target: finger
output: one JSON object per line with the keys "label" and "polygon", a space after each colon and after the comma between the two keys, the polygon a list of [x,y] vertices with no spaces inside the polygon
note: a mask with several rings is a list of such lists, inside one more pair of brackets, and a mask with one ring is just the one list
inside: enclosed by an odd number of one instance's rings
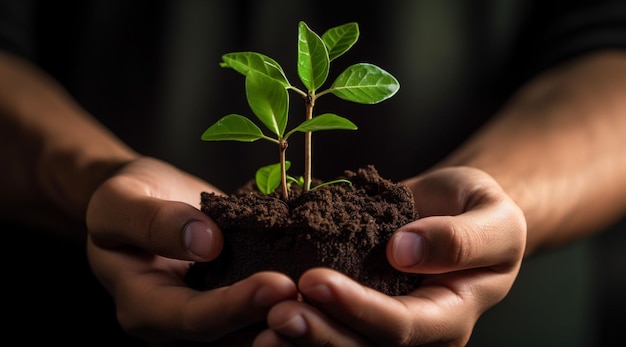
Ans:
{"label": "finger", "polygon": [[[213,220],[196,208],[184,202],[164,200],[152,197],[145,192],[145,186],[124,176],[113,178],[95,192],[88,206],[87,217],[88,228],[95,242],[113,247],[130,244],[163,256],[196,261],[205,261],[215,259],[221,250],[223,241],[221,232]],[[200,191],[197,191],[199,201]]]}
{"label": "finger", "polygon": [[509,200],[504,199],[497,201],[486,201],[476,206],[470,211],[454,216],[433,216],[419,219],[400,228],[393,234],[387,245],[387,256],[391,265],[401,271],[428,274],[447,272],[482,267],[494,267],[507,269],[518,264],[521,259],[525,243],[525,222],[518,208]]}
{"label": "finger", "polygon": [[[248,278],[236,283],[231,286],[218,289],[208,293],[199,293],[184,306],[189,312],[183,321],[186,328],[199,339],[206,338],[206,331],[211,330],[220,335],[226,332],[231,333],[238,332],[242,329],[256,323],[265,321],[269,308],[285,300],[297,300],[298,293],[294,282],[286,276],[278,273],[263,272],[255,274]],[[208,336],[211,341],[216,336]]]}
{"label": "finger", "polygon": [[[112,252],[96,246],[90,242],[88,250],[91,258],[99,259],[94,269],[102,282],[115,299],[118,320],[123,328],[132,335],[162,341],[177,339],[204,341],[213,341],[257,323],[264,321],[269,309],[279,301],[296,299],[298,294],[294,281],[282,274],[268,272],[258,273],[231,286],[200,292],[188,288],[183,282],[181,275],[188,266],[188,262],[174,259],[148,255],[138,256],[136,251]],[[151,261],[146,261],[145,257],[152,257]]]}
{"label": "finger", "polygon": [[[409,296],[391,297],[361,285],[342,274],[328,269],[314,269],[304,274],[299,281],[299,288],[305,299],[333,319],[351,328],[361,336],[374,345],[387,346],[414,346],[436,342],[456,342],[455,345],[464,345],[458,342],[466,342],[477,318],[477,312],[481,310],[480,301],[474,300],[472,296],[460,297],[451,289],[441,286],[427,286],[421,287]],[[463,286],[467,278],[459,280],[459,286]]]}
{"label": "finger", "polygon": [[290,342],[285,338],[275,331],[270,329],[265,329],[258,334],[252,343],[252,347],[292,347],[295,345]]}
{"label": "finger", "polygon": [[254,341],[253,347],[263,347],[287,345],[328,346],[351,347],[366,347],[371,345],[364,338],[350,329],[325,316],[322,312],[305,303],[291,300],[279,303],[269,311],[267,322],[269,329],[262,332]]}

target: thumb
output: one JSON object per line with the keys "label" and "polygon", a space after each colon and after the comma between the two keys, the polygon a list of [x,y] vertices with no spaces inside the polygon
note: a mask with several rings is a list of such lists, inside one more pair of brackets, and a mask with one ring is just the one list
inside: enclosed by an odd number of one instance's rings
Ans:
{"label": "thumb", "polygon": [[207,261],[216,258],[219,254],[223,245],[222,233],[213,220],[197,209],[183,202],[169,201],[155,199],[146,205],[148,217],[144,226],[148,229],[136,234],[140,237],[137,241],[140,245],[166,257],[198,261]]}
{"label": "thumb", "polygon": [[484,203],[470,211],[454,216],[430,216],[419,219],[401,227],[392,236],[387,245],[387,255],[391,265],[402,271],[430,274],[447,272],[499,265],[507,267],[516,266],[524,252],[526,226],[521,211],[512,201],[505,199]]}
{"label": "thumb", "polygon": [[96,192],[89,203],[86,216],[88,229],[94,243],[109,248],[134,246],[166,257],[194,261],[207,261],[216,258],[219,254],[223,245],[223,239],[221,231],[212,219],[196,208],[184,202],[164,200],[152,197],[142,196],[129,198],[126,193],[115,189],[104,189]]}

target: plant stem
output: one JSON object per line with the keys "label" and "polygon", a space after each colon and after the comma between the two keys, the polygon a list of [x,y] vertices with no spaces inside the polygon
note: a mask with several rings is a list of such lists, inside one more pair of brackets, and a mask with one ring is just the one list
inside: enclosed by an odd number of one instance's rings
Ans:
{"label": "plant stem", "polygon": [[283,201],[288,202],[289,198],[287,183],[286,166],[286,152],[288,145],[287,141],[281,138],[279,141],[279,156],[280,160],[281,180],[282,196],[283,194]]}
{"label": "plant stem", "polygon": [[[312,169],[311,165],[312,157],[312,142],[311,138],[312,138],[311,132],[306,132],[304,135],[304,157],[305,161],[304,176],[304,183],[303,185],[304,191],[309,191],[311,183],[312,175]],[[310,90],[305,98],[306,114],[305,116],[306,120],[312,119],[315,97]]]}

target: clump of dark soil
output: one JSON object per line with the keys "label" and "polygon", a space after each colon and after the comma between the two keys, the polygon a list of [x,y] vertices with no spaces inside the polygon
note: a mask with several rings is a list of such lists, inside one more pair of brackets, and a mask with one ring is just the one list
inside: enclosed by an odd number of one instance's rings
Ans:
{"label": "clump of dark soil", "polygon": [[305,193],[296,185],[291,186],[289,202],[282,201],[279,194],[265,195],[260,194],[252,181],[229,196],[218,196],[204,191],[201,195],[201,209],[219,225],[224,235],[224,249],[218,258],[210,262],[192,264],[185,279],[190,287],[200,290],[206,290],[228,285],[261,271],[272,270],[284,273],[297,281],[302,273],[313,267],[328,267],[344,273],[362,284],[390,295],[405,295],[419,286],[421,275],[398,272],[387,262],[385,250],[388,239],[397,228],[418,218],[411,191],[406,187],[382,178],[374,167],[370,165],[355,172],[345,170],[345,177],[353,184],[334,184],[311,190]]}

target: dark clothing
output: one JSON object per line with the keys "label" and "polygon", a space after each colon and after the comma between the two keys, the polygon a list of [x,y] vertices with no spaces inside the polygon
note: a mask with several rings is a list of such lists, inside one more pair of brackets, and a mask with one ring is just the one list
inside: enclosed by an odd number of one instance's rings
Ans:
{"label": "dark clothing", "polygon": [[[34,61],[63,83],[84,107],[139,152],[163,159],[212,183],[228,192],[253,177],[255,168],[278,161],[275,149],[269,144],[201,142],[200,134],[219,118],[231,112],[253,116],[245,100],[243,77],[232,70],[218,67],[222,54],[234,51],[258,51],[279,61],[292,84],[298,84],[296,69],[297,22],[303,20],[318,34],[333,26],[353,21],[359,23],[361,36],[351,51],[332,63],[329,82],[351,63],[371,62],[397,76],[401,86],[398,95],[378,105],[356,105],[330,95],[317,100],[316,113],[333,112],[350,119],[360,128],[356,132],[330,131],[313,134],[313,176],[326,180],[342,174],[344,170],[374,164],[382,175],[397,181],[416,174],[442,159],[484,123],[522,83],[546,68],[585,53],[610,48],[626,48],[626,1],[387,1],[360,1],[335,8],[335,1],[161,1],[93,0],[60,1],[0,0],[0,47]],[[294,137],[286,154],[293,164],[290,174],[300,176],[302,163],[301,137]],[[304,105],[292,98],[290,118],[296,119],[304,115]]]}

